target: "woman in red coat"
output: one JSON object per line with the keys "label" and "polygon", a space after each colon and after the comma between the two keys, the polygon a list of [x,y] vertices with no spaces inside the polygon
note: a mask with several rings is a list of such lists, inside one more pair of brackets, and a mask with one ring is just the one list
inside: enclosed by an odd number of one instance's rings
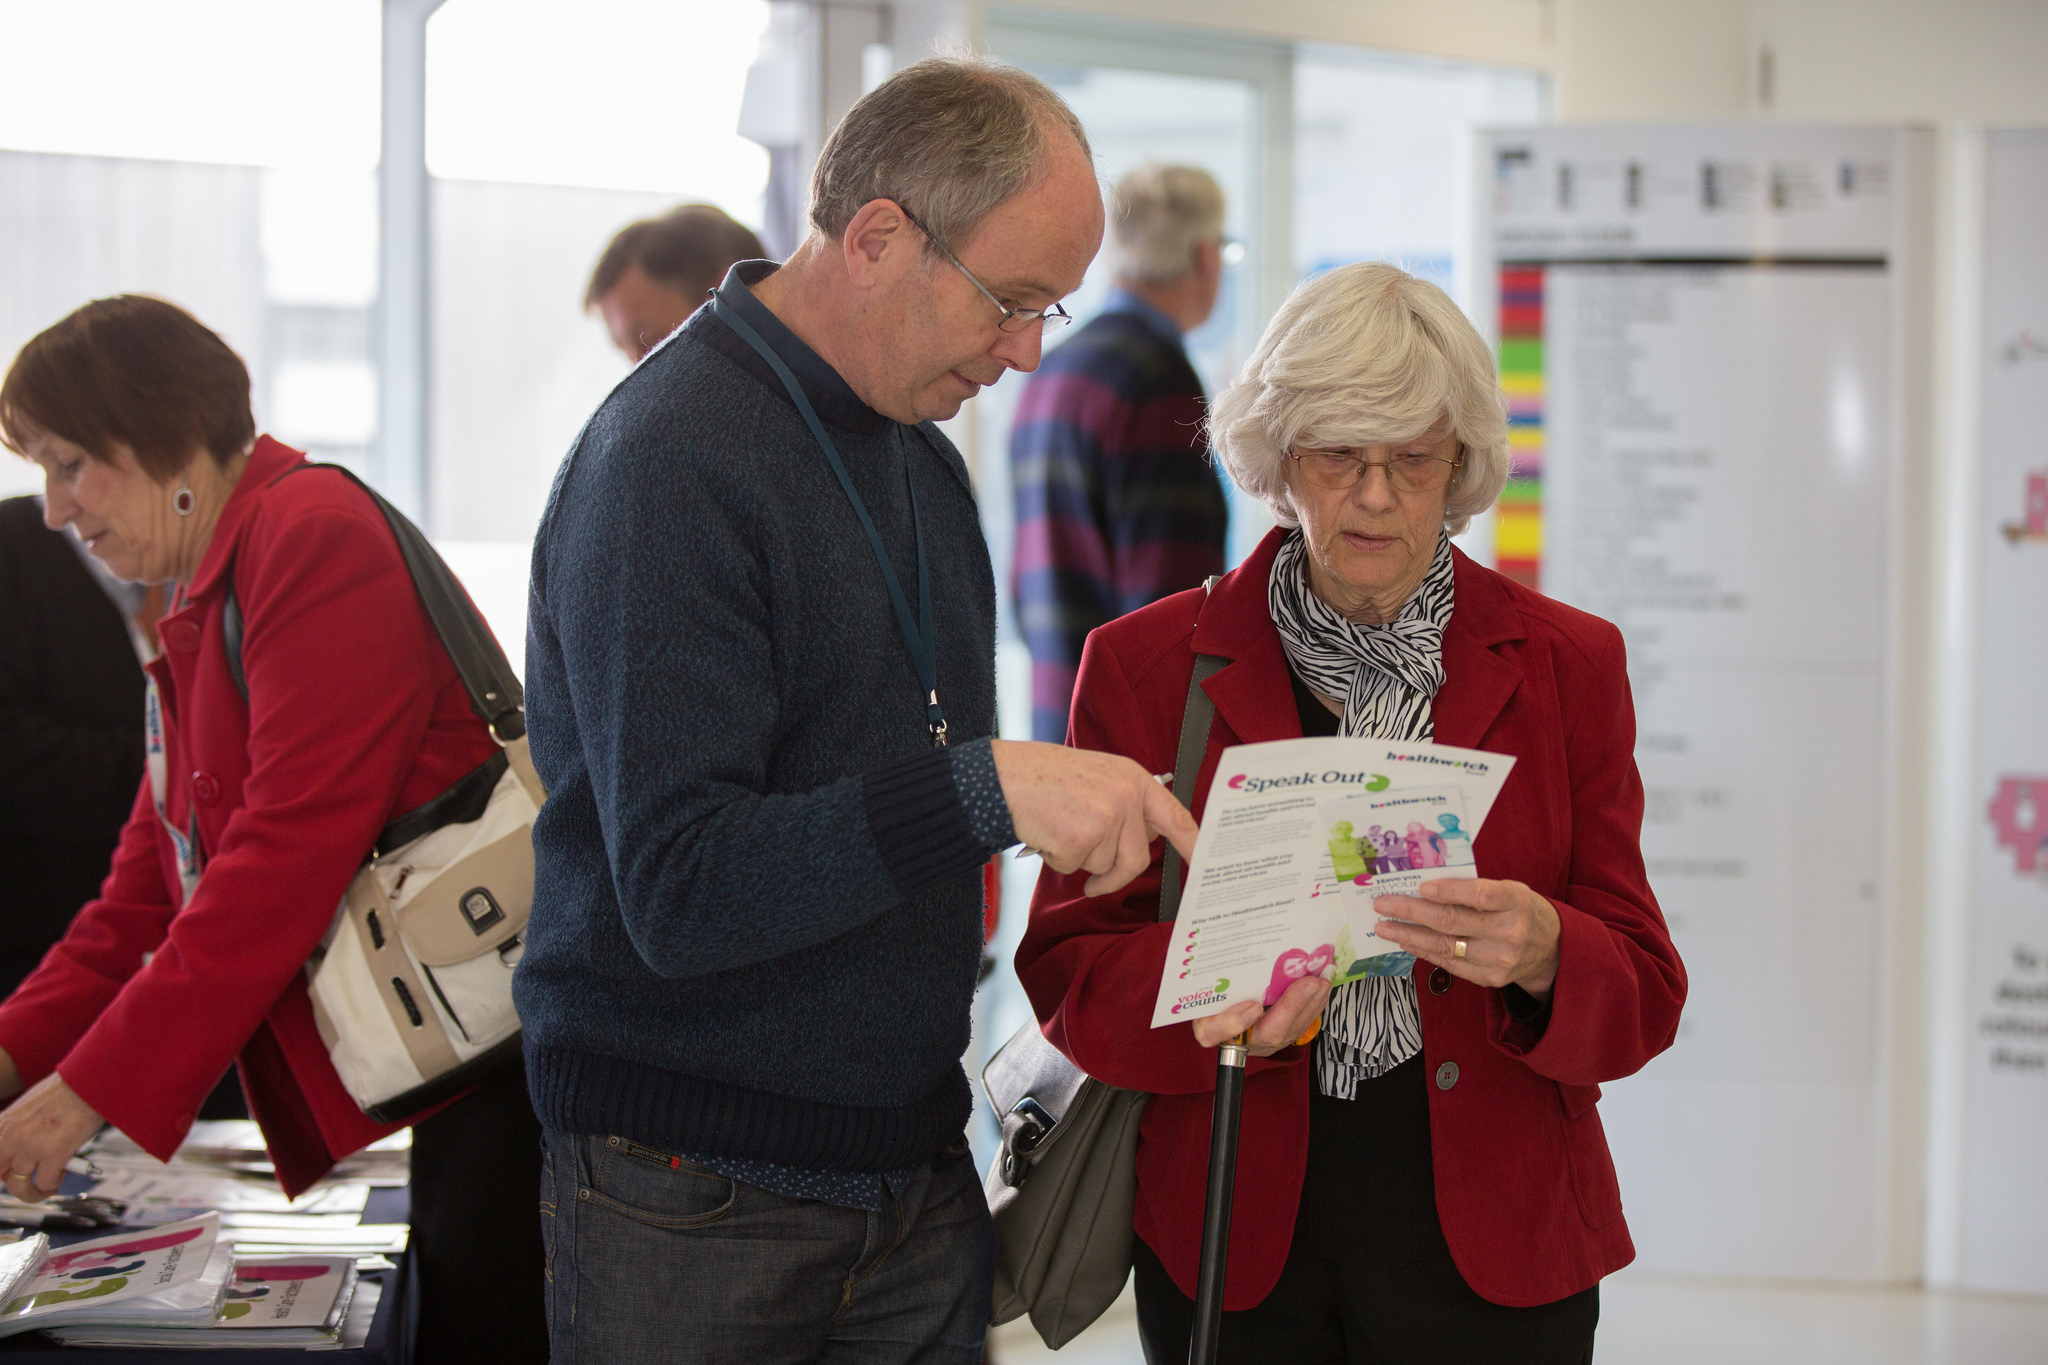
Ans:
{"label": "woman in red coat", "polygon": [[1591,1358],[1599,1280],[1634,1256],[1596,1108],[1600,1083],[1635,1072],[1674,1038],[1686,977],[1646,879],[1638,842],[1643,803],[1622,642],[1613,626],[1540,596],[1468,560],[1448,540],[1497,497],[1508,471],[1503,406],[1489,350],[1443,292],[1385,265],[1356,265],[1305,282],[1276,315],[1242,379],[1215,404],[1213,442],[1239,485],[1267,502],[1282,525],[1210,592],[1180,593],[1095,631],[1086,645],[1071,718],[1071,741],[1170,771],[1196,655],[1229,661],[1203,684],[1217,711],[1195,790],[1200,799],[1226,746],[1320,734],[1423,740],[1512,754],[1518,760],[1475,845],[1479,879],[1425,882],[1420,897],[1382,897],[1388,972],[1336,989],[1313,977],[1294,982],[1268,1010],[1251,1001],[1194,1024],[1148,1027],[1172,927],[1156,923],[1159,865],[1115,896],[1088,897],[1078,876],[1044,873],[1017,967],[1048,1037],[1093,1077],[1151,1094],[1138,1149],[1136,1284],[1141,1334],[1153,1364],[1186,1360],[1205,1194],[1216,1044],[1251,1030],[1221,1342],[1225,1361],[1580,1362]]}
{"label": "woman in red coat", "polygon": [[[9,1194],[34,1199],[56,1191],[67,1159],[107,1121],[159,1158],[170,1158],[225,1069],[239,1061],[245,1093],[287,1193],[301,1191],[346,1156],[395,1130],[364,1115],[343,1087],[316,1028],[302,968],[327,931],[343,892],[385,823],[439,795],[498,751],[425,614],[391,531],[371,499],[337,472],[308,467],[302,454],[254,433],[247,368],[216,334],[170,303],[130,295],[90,303],[27,343],[0,385],[0,438],[44,469],[48,524],[70,527],[119,578],[178,586],[158,629],[164,652],[148,665],[165,777],[161,811],[144,780],[102,888],[36,970],[0,1008],[0,1096],[17,1096],[0,1117],[0,1171]],[[536,1199],[539,1133],[517,1068],[415,1124],[412,1247],[420,1286],[419,1357],[432,1361],[546,1359]],[[240,607],[247,700],[231,674],[222,618],[231,587]]]}

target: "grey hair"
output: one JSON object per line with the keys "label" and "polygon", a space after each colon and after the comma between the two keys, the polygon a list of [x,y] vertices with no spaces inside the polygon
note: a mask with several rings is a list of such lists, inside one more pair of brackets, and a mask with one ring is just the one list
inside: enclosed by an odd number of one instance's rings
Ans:
{"label": "grey hair", "polygon": [[1449,488],[1444,524],[1455,536],[1497,499],[1509,476],[1506,407],[1493,356],[1475,328],[1442,290],[1386,263],[1356,263],[1331,270],[1299,284],[1272,319],[1239,378],[1213,402],[1209,420],[1210,445],[1241,489],[1265,502],[1281,525],[1299,525],[1286,482],[1287,450],[1297,443],[1345,447],[1409,441],[1445,419],[1464,448],[1464,463]]}
{"label": "grey hair", "polygon": [[1221,237],[1226,203],[1220,186],[1209,172],[1198,167],[1147,162],[1126,174],[1113,189],[1113,224],[1118,274],[1139,282],[1161,283],[1182,277],[1193,267],[1196,245]]}
{"label": "grey hair", "polygon": [[1092,162],[1092,152],[1079,120],[1052,88],[1028,72],[972,55],[927,58],[897,72],[850,107],[821,149],[812,177],[810,220],[819,232],[836,239],[865,204],[887,198],[906,208],[936,238],[926,248],[962,248],[992,209],[1040,182],[1049,170],[1048,125],[1068,133]]}

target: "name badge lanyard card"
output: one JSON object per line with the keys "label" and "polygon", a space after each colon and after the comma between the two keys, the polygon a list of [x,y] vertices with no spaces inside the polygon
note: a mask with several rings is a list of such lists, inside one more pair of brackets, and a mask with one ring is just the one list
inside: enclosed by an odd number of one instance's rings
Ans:
{"label": "name badge lanyard card", "polygon": [[766,361],[790,396],[822,450],[870,542],[926,698],[927,718],[934,748],[947,745],[947,724],[936,690],[936,657],[931,594],[914,483],[906,471],[917,563],[919,611],[915,618],[880,536],[840,456],[794,374],[751,325],[714,292],[712,303],[714,313]]}

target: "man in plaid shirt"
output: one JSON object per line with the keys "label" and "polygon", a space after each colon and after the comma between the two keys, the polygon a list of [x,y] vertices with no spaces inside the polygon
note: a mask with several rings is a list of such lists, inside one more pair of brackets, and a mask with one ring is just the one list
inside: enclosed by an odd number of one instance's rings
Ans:
{"label": "man in plaid shirt", "polygon": [[1021,397],[1011,448],[1017,522],[1014,584],[1022,627],[1032,656],[1033,738],[1064,742],[1073,687],[1084,640],[1094,627],[1223,572],[1228,508],[1203,435],[1204,394],[1181,340],[1214,308],[1222,271],[1224,197],[1214,178],[1199,168],[1148,164],[1125,175],[1114,191],[1113,229],[1118,255],[1117,287],[1103,312],[1045,358]]}

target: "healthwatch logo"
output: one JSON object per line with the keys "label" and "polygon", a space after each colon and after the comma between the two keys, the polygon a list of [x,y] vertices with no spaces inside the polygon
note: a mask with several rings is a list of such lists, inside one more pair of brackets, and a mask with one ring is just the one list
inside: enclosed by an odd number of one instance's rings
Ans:
{"label": "healthwatch logo", "polygon": [[1213,987],[1180,997],[1176,1001],[1169,1012],[1175,1014],[1223,1002],[1230,984],[1228,977],[1218,979]]}

